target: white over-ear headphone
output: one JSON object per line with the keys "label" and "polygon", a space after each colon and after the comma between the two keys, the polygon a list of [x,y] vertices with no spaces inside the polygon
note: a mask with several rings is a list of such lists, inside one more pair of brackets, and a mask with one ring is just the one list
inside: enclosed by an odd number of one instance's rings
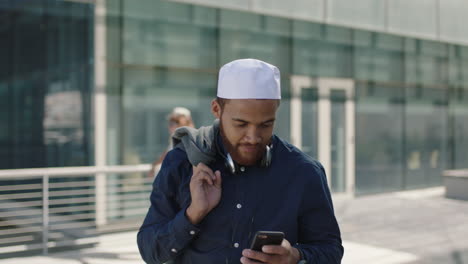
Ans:
{"label": "white over-ear headphone", "polygon": [[[235,174],[239,172],[239,165],[234,161],[229,153],[228,152],[227,156],[222,155],[225,159],[225,165],[228,170],[233,174]],[[260,162],[260,167],[264,167],[265,168],[270,166],[271,164],[272,156],[271,152],[272,146],[271,147],[267,145],[262,159]]]}

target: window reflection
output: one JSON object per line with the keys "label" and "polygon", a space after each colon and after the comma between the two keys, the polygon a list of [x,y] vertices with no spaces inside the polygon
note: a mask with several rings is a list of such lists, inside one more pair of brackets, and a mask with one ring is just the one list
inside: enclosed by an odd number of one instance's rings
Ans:
{"label": "window reflection", "polygon": [[5,1],[2,5],[1,21],[0,34],[0,92],[1,131],[0,136],[0,169],[89,165],[93,164],[91,134],[91,110],[90,106],[93,68],[92,63],[93,5],[85,3],[45,0],[35,1]]}

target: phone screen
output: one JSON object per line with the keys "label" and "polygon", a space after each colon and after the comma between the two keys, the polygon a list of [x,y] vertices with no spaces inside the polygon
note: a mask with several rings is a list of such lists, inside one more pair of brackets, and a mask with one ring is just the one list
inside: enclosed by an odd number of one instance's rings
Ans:
{"label": "phone screen", "polygon": [[285,236],[283,232],[275,231],[258,231],[255,235],[254,239],[252,240],[251,249],[254,250],[258,251],[262,251],[262,247],[265,245],[281,245],[282,241],[284,237]]}

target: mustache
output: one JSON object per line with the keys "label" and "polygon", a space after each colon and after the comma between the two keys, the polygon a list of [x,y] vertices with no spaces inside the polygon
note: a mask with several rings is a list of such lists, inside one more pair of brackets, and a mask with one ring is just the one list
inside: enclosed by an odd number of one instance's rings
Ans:
{"label": "mustache", "polygon": [[259,143],[255,144],[246,143],[242,143],[237,146],[241,147],[239,146],[250,147],[261,148],[263,144]]}

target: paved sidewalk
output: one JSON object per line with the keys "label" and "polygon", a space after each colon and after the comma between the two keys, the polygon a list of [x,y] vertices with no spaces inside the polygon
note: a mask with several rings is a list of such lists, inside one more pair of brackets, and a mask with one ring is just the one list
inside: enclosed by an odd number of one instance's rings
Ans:
{"label": "paved sidewalk", "polygon": [[47,256],[37,256],[18,258],[13,258],[0,260],[0,264],[82,264],[145,264],[141,259],[136,243],[136,232],[131,232],[125,232],[101,236],[99,245],[94,248],[85,249],[51,254]]}
{"label": "paved sidewalk", "polygon": [[468,201],[461,201],[444,198],[444,191],[442,187],[422,190],[409,191],[367,196],[354,199],[335,199],[335,209],[345,242],[345,251],[344,264],[359,263],[375,263],[436,264],[468,264]]}
{"label": "paved sidewalk", "polygon": [[[368,196],[352,199],[336,196],[334,200],[336,213],[341,226],[345,249],[344,264],[468,264],[468,202],[443,198],[443,188],[432,188],[423,190],[392,193]],[[140,258],[136,244],[136,232],[126,232],[102,236],[100,245],[95,248],[72,252],[65,252],[44,257],[40,256],[0,260],[0,264],[20,264],[24,263],[45,264],[115,264],[126,263],[130,264],[143,263]]]}

